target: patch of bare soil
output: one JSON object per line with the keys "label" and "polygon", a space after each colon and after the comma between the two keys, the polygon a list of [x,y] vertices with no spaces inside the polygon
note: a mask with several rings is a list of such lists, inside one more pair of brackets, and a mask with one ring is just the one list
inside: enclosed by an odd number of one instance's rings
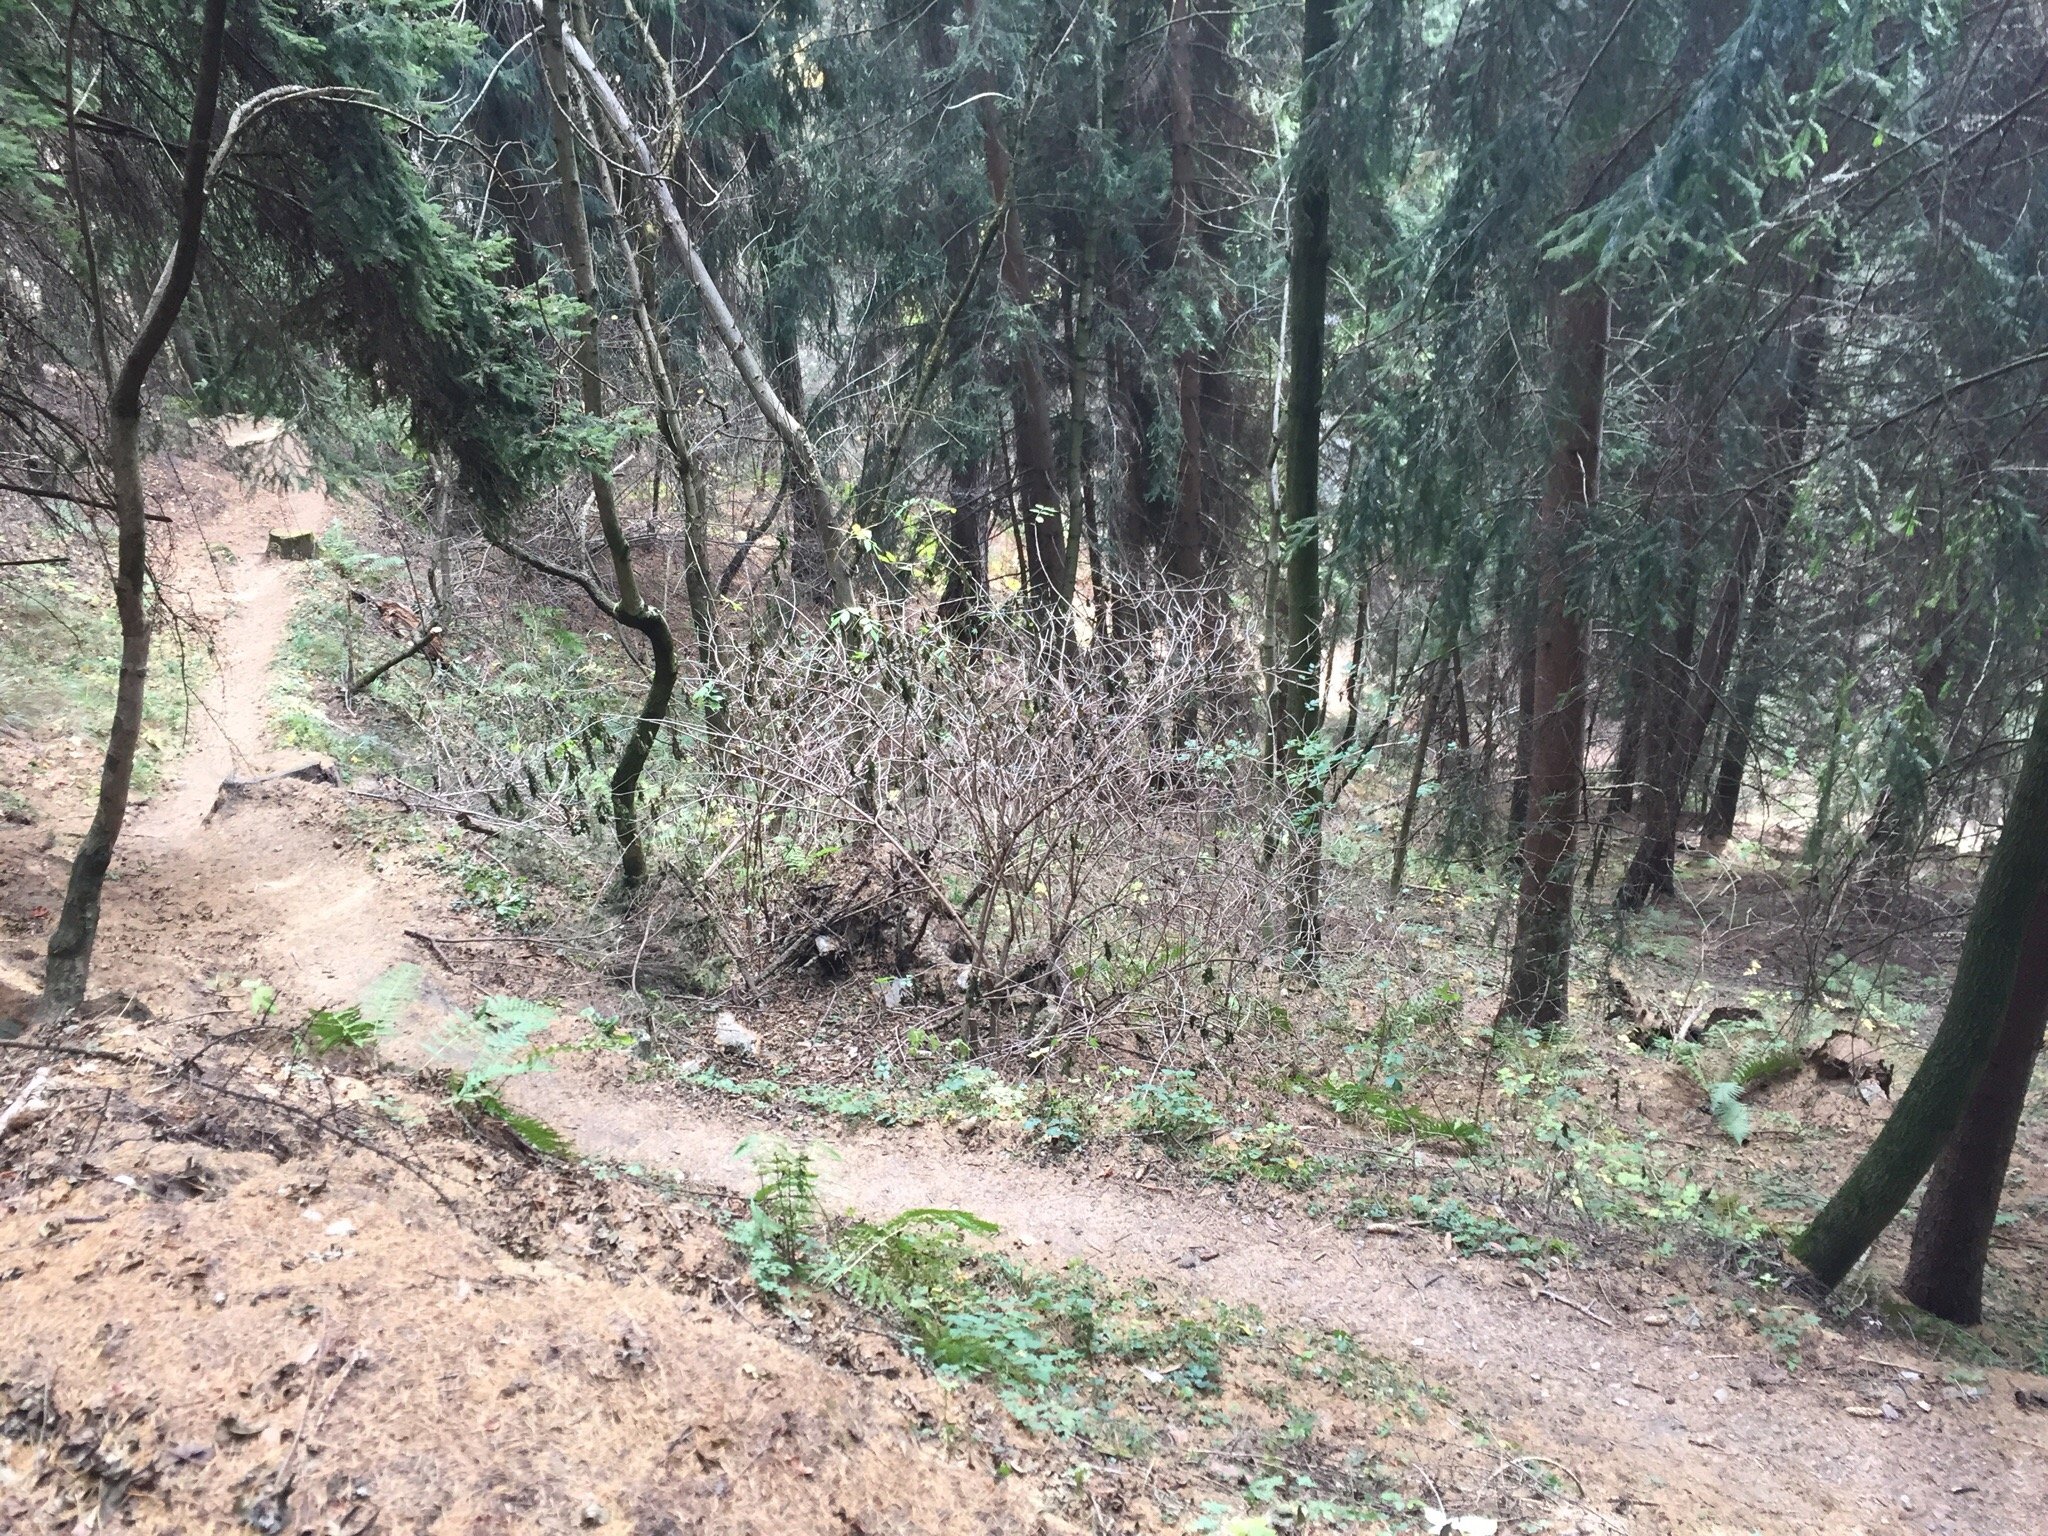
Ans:
{"label": "patch of bare soil", "polygon": [[[374,1508],[391,1530],[565,1530],[596,1512],[633,1530],[1030,1530],[1036,1516],[1014,1484],[933,1452],[924,1415],[945,1419],[944,1394],[907,1376],[886,1386],[791,1350],[692,1282],[692,1242],[642,1212],[631,1218],[654,1268],[616,1277],[559,1256],[510,1256],[369,1153],[195,1147],[186,1132],[96,1139],[91,1074],[67,1066],[67,1147],[11,1166],[0,1237],[0,1327],[15,1522],[54,1531],[114,1487],[142,1529],[209,1529],[244,1513],[284,1478],[333,1530]],[[2013,1377],[1949,1384],[1937,1366],[1834,1337],[1791,1374],[1747,1333],[1663,1304],[1672,1279],[1655,1269],[1590,1266],[1540,1282],[1508,1263],[1455,1257],[1439,1235],[1411,1228],[1347,1237],[1290,1209],[1085,1155],[1062,1166],[929,1128],[849,1135],[823,1168],[828,1203],[880,1217],[920,1205],[965,1207],[1001,1224],[1014,1253],[1050,1265],[1078,1257],[1186,1299],[1256,1304],[1274,1316],[1339,1328],[1445,1390],[1506,1467],[1544,1468],[1572,1498],[1534,1511],[1501,1497],[1492,1507],[1523,1529],[1655,1533],[2031,1531],[2048,1505],[2048,1415],[2015,1406]],[[440,1014],[498,989],[534,996],[580,989],[516,943],[423,949],[407,930],[462,936],[444,887],[391,852],[391,832],[342,791],[291,781],[263,786],[206,817],[223,759],[216,753],[142,818],[110,890],[100,980],[166,1014],[221,1008],[220,973],[268,978],[287,1017],[354,1000],[395,962],[431,963]],[[732,1148],[769,1121],[716,1096],[649,1080],[618,1054],[598,1051],[508,1082],[506,1099],[566,1133],[581,1154],[734,1191],[750,1183]],[[226,759],[262,764],[263,684],[291,584],[232,586],[216,638]],[[272,511],[233,497],[193,544],[229,547],[253,571]],[[1086,1512],[1101,1531],[1161,1529],[1158,1503],[1131,1496]],[[534,1196],[499,1170],[464,1198],[496,1212]],[[47,889],[68,845],[20,859],[9,875]],[[427,1006],[392,1053],[413,1060],[438,1021]],[[1332,1415],[1333,1430],[1369,1447],[1369,1422]],[[434,1169],[463,1166],[454,1148],[424,1148]]]}
{"label": "patch of bare soil", "polygon": [[7,1144],[0,1206],[0,1528],[9,1531],[506,1531],[1001,1533],[1044,1530],[1030,1493],[965,1453],[947,1456],[936,1430],[954,1407],[892,1350],[868,1347],[856,1370],[833,1369],[742,1303],[724,1243],[699,1207],[639,1187],[560,1176],[450,1134],[415,1133],[401,1152],[447,1194],[349,1139],[372,1089],[358,1078],[324,1078],[328,1098],[285,1118],[292,1066],[262,1055],[240,1076],[202,1066],[143,1071],[66,1057],[44,1090],[63,1110]]}

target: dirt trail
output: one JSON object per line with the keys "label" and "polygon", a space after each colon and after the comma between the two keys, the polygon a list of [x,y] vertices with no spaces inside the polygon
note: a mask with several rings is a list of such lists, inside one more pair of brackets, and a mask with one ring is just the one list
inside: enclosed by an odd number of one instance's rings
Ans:
{"label": "dirt trail", "polygon": [[[1006,1240],[1049,1263],[1078,1258],[1211,1297],[1338,1327],[1449,1390],[1491,1431],[1584,1483],[1590,1505],[1612,1512],[1590,1530],[1656,1533],[1921,1531],[1989,1536],[2038,1530],[2048,1502],[2048,1416],[2019,1413],[2000,1373],[1975,1400],[1945,1389],[1938,1373],[1910,1385],[1882,1364],[1788,1378],[1750,1338],[1641,1321],[1665,1308],[1619,1313],[1635,1279],[1605,1274],[1603,1295],[1581,1275],[1554,1280],[1557,1299],[1535,1295],[1511,1265],[1450,1259],[1431,1235],[1349,1237],[1316,1223],[1246,1215],[1214,1192],[1099,1178],[1085,1155],[1055,1167],[968,1146],[938,1131],[875,1131],[834,1138],[840,1160],[823,1165],[830,1199],[875,1215],[923,1205],[966,1207],[1002,1224]],[[185,582],[221,591],[217,700],[177,788],[149,808],[122,854],[125,876],[110,891],[102,980],[139,991],[176,989],[225,961],[271,979],[294,1007],[350,1000],[394,962],[427,960],[403,930],[448,931],[447,891],[413,874],[380,871],[376,855],[332,835],[343,814],[335,792],[293,783],[246,797],[206,820],[223,768],[261,765],[271,662],[287,619],[293,584],[283,568],[262,562],[262,537],[280,511],[270,498],[232,498],[203,536],[180,544]],[[762,1126],[720,1097],[632,1080],[628,1062],[601,1052],[513,1082],[509,1098],[568,1134],[579,1151],[739,1189],[748,1180],[731,1149]],[[1907,1409],[1897,1421],[1868,1417],[1886,1384]],[[214,578],[207,543],[234,551],[231,586]],[[469,1001],[471,984],[450,975],[439,982],[451,1002]],[[1188,1271],[1175,1261],[1205,1248],[1219,1256]],[[290,510],[301,524],[326,519],[304,502]]]}
{"label": "dirt trail", "polygon": [[[174,840],[192,837],[213,804],[220,783],[230,776],[248,776],[272,765],[266,738],[271,668],[291,615],[293,573],[305,567],[265,559],[269,530],[324,532],[333,514],[324,494],[313,488],[258,495],[230,487],[221,511],[203,522],[190,518],[173,521],[171,558],[165,563],[168,602],[210,625],[217,671],[192,699],[189,744],[170,781],[131,825],[138,839]],[[244,452],[275,450],[281,442],[276,429],[238,423],[224,434],[227,447]],[[274,451],[277,471],[289,474],[298,468],[288,452]]]}

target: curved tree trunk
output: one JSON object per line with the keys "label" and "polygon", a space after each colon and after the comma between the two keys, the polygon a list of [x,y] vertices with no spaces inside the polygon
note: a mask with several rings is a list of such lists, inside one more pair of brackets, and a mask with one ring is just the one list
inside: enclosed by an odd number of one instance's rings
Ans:
{"label": "curved tree trunk", "polygon": [[[717,667],[714,606],[709,570],[708,537],[711,492],[704,466],[689,444],[682,408],[668,364],[667,339],[650,297],[655,285],[649,250],[635,238],[636,221],[628,217],[624,196],[606,159],[599,155],[595,166],[598,182],[619,241],[621,267],[633,313],[635,344],[653,398],[656,429],[676,471],[684,514],[685,588],[699,666],[715,677]],[[600,117],[590,121],[610,155],[623,159],[623,148]],[[707,710],[707,721],[715,732],[722,729],[724,709],[721,701]]]}
{"label": "curved tree trunk", "polygon": [[1582,796],[1586,723],[1586,646],[1579,572],[1587,511],[1597,496],[1612,301],[1603,289],[1589,285],[1552,299],[1552,459],[1533,535],[1537,614],[1529,730],[1528,819],[1519,845],[1522,870],[1514,941],[1501,1019],[1548,1032],[1567,1017],[1575,840]]}
{"label": "curved tree trunk", "polygon": [[84,999],[97,935],[104,884],[126,816],[142,723],[152,635],[146,607],[147,521],[141,459],[143,386],[190,292],[199,255],[206,202],[209,159],[218,104],[226,28],[226,0],[204,0],[195,66],[193,107],[181,169],[180,214],[174,246],[145,307],[137,332],[109,388],[106,456],[112,482],[117,534],[114,591],[122,641],[120,670],[93,818],[72,862],[59,919],[48,943],[45,988],[37,1013],[48,1022],[68,1017]]}
{"label": "curved tree trunk", "polygon": [[570,33],[560,43],[569,61],[587,84],[601,114],[631,153],[635,168],[651,194],[665,240],[685,268],[714,329],[761,416],[783,442],[795,466],[800,487],[815,500],[819,516],[818,533],[833,603],[839,608],[851,607],[855,597],[852,565],[839,509],[824,481],[816,450],[803,424],[791,414],[776,393],[703,260],[647,142],[609,80],[579,39]]}
{"label": "curved tree trunk", "polygon": [[[673,637],[663,616],[644,602],[619,516],[608,463],[592,461],[588,473],[600,527],[609,554],[617,600],[607,610],[612,618],[642,634],[651,643],[652,665],[649,687],[610,782],[610,808],[620,852],[622,884],[629,890],[645,882],[648,869],[638,821],[640,780],[654,741],[671,705],[677,674]],[[588,227],[575,131],[567,112],[574,88],[567,66],[561,0],[543,0],[543,30],[540,45],[551,97],[551,120],[565,255],[583,310],[572,360],[585,413],[603,419],[606,410],[598,346],[598,292],[594,253]]]}
{"label": "curved tree trunk", "polygon": [[1983,1282],[1990,1241],[2017,1132],[2048,1019],[2048,885],[2037,892],[2026,924],[2016,971],[1996,1042],[1958,1127],[1927,1178],[1901,1291],[1911,1302],[1948,1321],[1967,1326],[1981,1322]]}
{"label": "curved tree trunk", "polygon": [[2048,877],[2048,692],[2043,692],[2003,828],[1989,860],[1972,909],[1947,1007],[1930,1048],[1884,1127],[1827,1205],[1791,1245],[1792,1254],[1828,1289],[1839,1283],[1904,1205],[1962,1121],[2004,1027],[2030,919]]}

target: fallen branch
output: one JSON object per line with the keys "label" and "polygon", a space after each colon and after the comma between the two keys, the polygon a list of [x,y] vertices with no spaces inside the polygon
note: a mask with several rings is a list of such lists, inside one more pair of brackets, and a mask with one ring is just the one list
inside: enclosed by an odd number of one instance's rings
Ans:
{"label": "fallen branch", "polygon": [[51,557],[25,558],[0,560],[0,568],[16,568],[55,565],[69,565],[70,556],[53,556]]}
{"label": "fallen branch", "polygon": [[489,943],[515,943],[559,947],[568,947],[573,941],[564,939],[524,935],[445,936],[433,935],[410,929],[403,929],[404,935],[430,945],[482,944]]}
{"label": "fallen branch", "polygon": [[434,625],[424,629],[412,645],[375,668],[364,676],[345,685],[345,697],[352,698],[355,694],[365,691],[373,683],[398,665],[428,649],[443,635],[441,626]]}
{"label": "fallen branch", "polygon": [[1611,1328],[1617,1324],[1585,1305],[1548,1288],[1540,1288],[1537,1293],[1539,1296],[1553,1300],[1583,1314],[1603,1326]]}

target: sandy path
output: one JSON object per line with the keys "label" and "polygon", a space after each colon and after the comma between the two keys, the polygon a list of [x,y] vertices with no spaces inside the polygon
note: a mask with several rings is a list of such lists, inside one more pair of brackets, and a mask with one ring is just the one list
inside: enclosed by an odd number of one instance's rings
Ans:
{"label": "sandy path", "polygon": [[[326,497],[317,488],[256,495],[230,485],[221,510],[202,522],[189,516],[173,521],[168,561],[159,558],[170,603],[210,626],[215,672],[191,699],[189,744],[172,777],[131,825],[132,836],[147,839],[178,839],[192,835],[208,812],[223,778],[260,772],[272,763],[266,739],[271,668],[291,615],[292,575],[306,567],[265,558],[270,529],[324,532],[333,514]],[[275,432],[244,426],[230,428],[225,437],[230,448],[260,448],[275,440]]]}
{"label": "sandy path", "polygon": [[[1605,1516],[1583,1529],[1645,1533],[1910,1531],[1992,1536],[2041,1530],[2048,1505],[2048,1418],[2020,1414],[2002,1377],[1977,1401],[1945,1397],[1938,1376],[1913,1386],[1931,1405],[1894,1423],[1849,1414],[1896,1371],[1786,1378],[1753,1343],[1710,1328],[1650,1327],[1624,1314],[1605,1327],[1560,1302],[1533,1296],[1517,1270],[1489,1260],[1453,1261],[1433,1236],[1348,1238],[1323,1225],[1246,1214],[1209,1188],[1153,1188],[1095,1176],[1085,1156],[1055,1167],[964,1146],[939,1131],[875,1131],[834,1139],[841,1158],[823,1165],[831,1199],[874,1215],[922,1205],[967,1207],[1003,1225],[1006,1240],[1051,1263],[1073,1258],[1352,1332],[1365,1345],[1444,1385],[1492,1432],[1567,1469]],[[262,765],[270,666],[289,613],[290,581],[259,552],[272,521],[325,524],[323,507],[233,496],[202,539],[181,542],[181,581],[220,593],[217,698],[176,788],[147,810],[122,856],[128,871],[111,892],[104,975],[111,984],[163,988],[233,965],[273,980],[293,1007],[347,1000],[392,963],[425,959],[403,929],[447,930],[446,893],[416,877],[381,874],[372,855],[331,835],[341,813],[333,792],[287,783],[204,819],[224,770]],[[719,1097],[633,1081],[618,1058],[584,1055],[511,1084],[510,1098],[567,1133],[582,1152],[743,1189],[749,1180],[731,1150],[759,1124]],[[1613,1318],[1610,1303],[1567,1276],[1555,1288]],[[207,542],[235,551],[231,581],[218,580]],[[1189,1271],[1174,1260],[1204,1247],[1219,1255]],[[460,978],[440,978],[451,998],[470,995]]]}

